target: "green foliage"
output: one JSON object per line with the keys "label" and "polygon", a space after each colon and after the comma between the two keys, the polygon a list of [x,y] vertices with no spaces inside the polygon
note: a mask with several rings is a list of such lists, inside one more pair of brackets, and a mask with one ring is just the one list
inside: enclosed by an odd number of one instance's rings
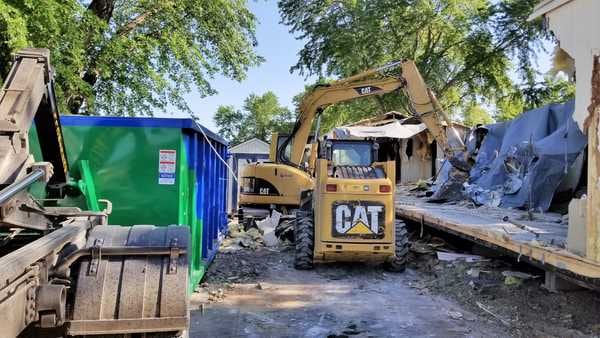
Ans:
{"label": "green foliage", "polygon": [[[537,1],[533,0],[311,0],[278,0],[282,20],[298,38],[308,41],[300,52],[298,63],[291,68],[303,74],[344,77],[396,60],[411,59],[415,61],[423,76],[450,114],[466,111],[470,102],[485,100],[487,105],[494,106],[500,102],[509,106],[518,104],[519,95],[512,95],[517,87],[523,94],[527,88],[518,87],[510,77],[515,71],[525,83],[536,76],[532,64],[542,47],[542,42],[548,37],[538,22],[528,22],[527,18]],[[377,111],[401,110],[407,111],[406,101],[400,93],[391,93],[369,101],[370,115]],[[363,105],[357,105],[357,110],[346,104],[348,110],[340,115],[355,120],[364,116]],[[520,96],[528,103],[537,104],[527,95]],[[508,98],[516,98],[514,103]]]}
{"label": "green foliage", "polygon": [[49,48],[57,75],[57,89],[62,110],[74,113],[125,115],[151,115],[158,110],[165,110],[171,106],[183,111],[189,111],[183,96],[195,87],[202,97],[215,93],[209,82],[210,78],[219,73],[236,80],[244,79],[248,68],[263,61],[254,53],[255,39],[255,17],[248,9],[244,0],[0,0],[0,76],[6,76],[12,53],[25,46]]}
{"label": "green foliage", "polygon": [[513,88],[506,97],[500,98],[497,102],[496,120],[501,121],[511,120],[523,112],[543,106],[548,104],[567,101],[575,98],[575,85],[565,79],[555,76],[546,76],[543,82],[536,82],[532,80],[525,86]]}
{"label": "green foliage", "polygon": [[270,142],[271,133],[275,132],[284,133],[289,133],[294,125],[295,119],[295,114],[286,107],[280,105],[277,97],[273,92],[269,91],[262,95],[250,94],[245,100],[242,110],[238,110],[233,106],[229,105],[225,106],[219,106],[213,120],[219,129],[219,133],[234,145],[255,138]]}
{"label": "green foliage", "polygon": [[464,118],[463,123],[468,126],[471,127],[475,126],[479,124],[485,125],[495,122],[492,118],[488,113],[485,108],[477,104],[473,104],[464,112],[463,116]]}

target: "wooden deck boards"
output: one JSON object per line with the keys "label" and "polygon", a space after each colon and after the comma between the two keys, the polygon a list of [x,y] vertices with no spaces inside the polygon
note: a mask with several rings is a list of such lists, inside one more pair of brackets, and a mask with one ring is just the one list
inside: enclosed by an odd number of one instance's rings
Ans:
{"label": "wooden deck boards", "polygon": [[[397,190],[396,209],[398,216],[417,222],[422,222],[437,229],[457,234],[468,239],[475,239],[494,246],[498,246],[513,252],[520,258],[524,256],[550,268],[554,268],[571,272],[576,275],[594,279],[600,279],[600,264],[567,251],[565,247],[567,232],[567,224],[560,223],[561,217],[556,214],[534,214],[534,221],[529,221],[527,213],[522,211],[498,208],[485,207],[471,208],[464,204],[442,204],[428,203],[425,198],[419,198],[409,191],[407,187],[400,186]],[[520,225],[525,225],[527,231],[509,221],[505,221],[506,217]]]}

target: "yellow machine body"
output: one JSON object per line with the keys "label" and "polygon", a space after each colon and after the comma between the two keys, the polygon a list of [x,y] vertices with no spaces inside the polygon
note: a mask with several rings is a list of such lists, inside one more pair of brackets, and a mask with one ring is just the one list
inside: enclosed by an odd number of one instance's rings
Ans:
{"label": "yellow machine body", "polygon": [[[242,187],[239,204],[242,209],[247,208],[277,209],[285,213],[300,206],[300,193],[313,188],[314,184],[311,177],[316,175],[316,138],[309,142],[313,121],[325,108],[336,103],[347,101],[362,97],[381,95],[402,89],[411,103],[410,112],[426,125],[428,131],[449,158],[456,158],[455,154],[464,152],[464,145],[460,137],[454,130],[451,122],[440,106],[435,96],[427,86],[413,61],[399,61],[321,86],[317,86],[301,100],[299,117],[290,136],[281,143],[276,133],[272,139],[270,153],[270,163],[257,163],[246,166],[242,172]],[[401,68],[401,74],[391,74],[392,69]],[[447,135],[443,122],[452,132]]]}
{"label": "yellow machine body", "polygon": [[[314,250],[314,262],[343,261],[370,261],[383,262],[395,255],[395,239],[394,224],[395,220],[394,205],[394,184],[395,162],[376,163],[372,166],[383,170],[385,177],[373,179],[352,179],[329,177],[327,168],[328,161],[320,158],[317,162],[317,182],[313,197],[315,235]],[[328,191],[327,186],[335,186],[337,191]],[[380,192],[380,187],[389,187],[385,192]]]}
{"label": "yellow machine body", "polygon": [[290,207],[297,207],[300,202],[300,195],[302,191],[312,189],[313,187],[313,179],[308,172],[291,166],[275,163],[252,163],[244,167],[240,183],[241,189],[239,203],[243,206],[255,207],[277,205],[279,209]]}

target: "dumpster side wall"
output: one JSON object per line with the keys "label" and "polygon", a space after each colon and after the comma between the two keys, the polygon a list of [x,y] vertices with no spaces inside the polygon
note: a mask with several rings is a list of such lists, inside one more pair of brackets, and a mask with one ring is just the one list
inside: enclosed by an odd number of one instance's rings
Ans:
{"label": "dumpster side wall", "polygon": [[[190,289],[194,288],[205,272],[208,265],[216,253],[227,228],[226,201],[227,171],[222,159],[227,160],[227,144],[217,136],[207,131],[206,136],[201,132],[205,129],[188,119],[160,119],[65,116],[61,118],[68,158],[72,173],[76,176],[80,160],[89,160],[98,198],[111,200],[114,209],[109,217],[109,223],[127,226],[142,224],[166,225],[175,224],[189,226],[192,240],[190,258]],[[30,135],[33,152],[40,147],[34,129]],[[85,208],[84,204],[78,206]]]}

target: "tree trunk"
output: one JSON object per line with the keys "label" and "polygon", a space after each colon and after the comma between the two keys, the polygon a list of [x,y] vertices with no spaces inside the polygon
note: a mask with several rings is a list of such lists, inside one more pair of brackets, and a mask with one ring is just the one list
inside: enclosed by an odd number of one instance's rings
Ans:
{"label": "tree trunk", "polygon": [[[93,0],[88,7],[88,10],[107,23],[109,23],[113,15],[116,0]],[[95,70],[95,57],[92,46],[88,46],[88,55],[90,62],[86,70],[82,76],[83,80],[93,87],[98,80],[98,76]],[[84,98],[80,96],[69,100],[68,107],[71,114],[79,114],[82,106],[84,103]]]}
{"label": "tree trunk", "polygon": [[88,7],[88,9],[97,16],[104,21],[108,23],[112,17],[115,5],[116,0],[93,0]]}

